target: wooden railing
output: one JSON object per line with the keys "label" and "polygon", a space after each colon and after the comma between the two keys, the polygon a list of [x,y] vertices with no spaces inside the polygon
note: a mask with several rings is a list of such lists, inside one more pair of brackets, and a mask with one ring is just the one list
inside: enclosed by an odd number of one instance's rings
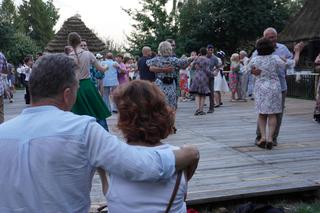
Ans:
{"label": "wooden railing", "polygon": [[[287,96],[290,97],[301,98],[303,99],[314,100],[316,96],[316,91],[320,76],[318,73],[301,73],[297,72],[296,74],[290,75],[287,76],[287,83],[288,87]],[[228,81],[228,76],[230,72],[231,71],[223,71],[226,76],[226,77]]]}
{"label": "wooden railing", "polygon": [[287,94],[288,97],[302,98],[303,99],[314,100],[316,96],[316,90],[319,79],[319,74],[313,73],[305,74],[301,74],[297,73],[293,75],[288,75],[287,78],[288,89]]}

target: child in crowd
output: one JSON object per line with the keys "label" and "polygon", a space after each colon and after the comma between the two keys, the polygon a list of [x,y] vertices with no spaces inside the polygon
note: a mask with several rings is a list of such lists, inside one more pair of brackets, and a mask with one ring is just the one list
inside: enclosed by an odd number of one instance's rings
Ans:
{"label": "child in crowd", "polygon": [[180,69],[180,81],[179,83],[181,91],[181,101],[183,101],[183,102],[187,101],[187,96],[189,91],[188,86],[188,73],[187,69]]}
{"label": "child in crowd", "polygon": [[231,90],[232,94],[231,101],[234,102],[236,101],[236,97],[235,99],[236,93],[238,96],[238,90],[237,92],[238,84],[238,74],[240,70],[240,58],[239,54],[235,53],[233,53],[230,59],[231,63],[230,67],[229,82],[229,86]]}
{"label": "child in crowd", "polygon": [[118,73],[118,80],[120,85],[126,83],[130,82],[129,81],[129,71],[126,65],[126,64],[130,59],[131,61],[131,59],[127,57],[125,58],[124,59],[123,55],[118,55],[116,58],[117,63],[119,64]]}

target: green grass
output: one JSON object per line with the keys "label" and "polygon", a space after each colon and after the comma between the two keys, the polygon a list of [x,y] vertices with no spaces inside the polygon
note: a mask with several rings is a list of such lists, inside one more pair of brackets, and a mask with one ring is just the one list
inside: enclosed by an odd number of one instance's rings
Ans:
{"label": "green grass", "polygon": [[[284,208],[285,212],[288,213],[320,213],[320,200],[314,200],[311,202],[304,202],[298,201],[294,202],[290,201],[281,201],[269,204],[273,205],[271,206]],[[221,207],[204,206],[193,208],[195,209],[200,213],[233,213],[239,205],[230,206],[226,205],[227,206]]]}
{"label": "green grass", "polygon": [[320,213],[320,201],[318,201],[316,202],[308,204],[306,203],[301,203],[294,205],[292,209],[289,210],[290,213]]}

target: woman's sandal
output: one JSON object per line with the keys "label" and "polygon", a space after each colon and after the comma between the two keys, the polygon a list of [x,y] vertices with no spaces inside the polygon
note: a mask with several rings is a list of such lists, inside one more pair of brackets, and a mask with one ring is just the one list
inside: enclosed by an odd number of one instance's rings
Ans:
{"label": "woman's sandal", "polygon": [[200,115],[206,115],[206,113],[202,111],[201,111],[197,114]]}
{"label": "woman's sandal", "polygon": [[254,144],[257,146],[261,148],[265,149],[266,147],[267,142],[265,140],[261,140],[259,141],[258,141]]}
{"label": "woman's sandal", "polygon": [[273,146],[273,143],[271,142],[267,142],[265,146],[267,148],[265,149],[272,150]]}

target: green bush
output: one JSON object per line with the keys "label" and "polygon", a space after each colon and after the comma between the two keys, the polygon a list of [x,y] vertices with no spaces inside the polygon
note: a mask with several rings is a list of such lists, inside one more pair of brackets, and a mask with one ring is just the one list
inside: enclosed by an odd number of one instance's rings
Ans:
{"label": "green bush", "polygon": [[22,33],[18,32],[13,35],[11,46],[5,52],[6,57],[8,61],[9,62],[14,64],[17,65],[22,62],[25,56],[28,55],[35,55],[38,51],[39,53],[40,49],[32,39],[28,36]]}

